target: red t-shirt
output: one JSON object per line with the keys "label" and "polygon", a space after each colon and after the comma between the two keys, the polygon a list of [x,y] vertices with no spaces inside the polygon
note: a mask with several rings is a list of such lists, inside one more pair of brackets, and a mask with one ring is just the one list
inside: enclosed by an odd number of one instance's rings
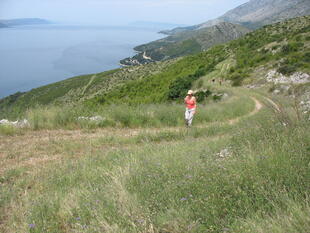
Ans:
{"label": "red t-shirt", "polygon": [[196,108],[196,101],[191,98],[186,97],[185,102],[186,106],[188,109],[192,109]]}

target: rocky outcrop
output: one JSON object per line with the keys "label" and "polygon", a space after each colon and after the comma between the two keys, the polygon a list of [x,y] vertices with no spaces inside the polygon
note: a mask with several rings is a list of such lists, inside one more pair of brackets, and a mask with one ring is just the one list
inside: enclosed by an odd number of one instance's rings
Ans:
{"label": "rocky outcrop", "polygon": [[275,84],[302,84],[310,82],[310,75],[306,73],[298,72],[296,72],[289,76],[286,76],[280,73],[275,70],[272,70],[268,72],[266,76],[266,80]]}

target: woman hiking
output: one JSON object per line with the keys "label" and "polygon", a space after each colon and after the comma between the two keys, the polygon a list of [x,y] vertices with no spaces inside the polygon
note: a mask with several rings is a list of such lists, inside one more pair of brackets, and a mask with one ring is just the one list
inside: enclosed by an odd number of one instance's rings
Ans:
{"label": "woman hiking", "polygon": [[185,120],[186,126],[190,127],[192,124],[193,118],[196,111],[196,106],[197,108],[196,102],[196,98],[192,95],[195,93],[191,90],[189,90],[186,97],[185,96],[184,102],[186,106],[185,116]]}

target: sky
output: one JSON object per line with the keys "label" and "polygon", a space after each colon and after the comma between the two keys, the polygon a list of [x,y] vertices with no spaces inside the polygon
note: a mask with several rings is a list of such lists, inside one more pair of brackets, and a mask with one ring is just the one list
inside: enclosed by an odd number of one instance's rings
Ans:
{"label": "sky", "polygon": [[137,21],[165,22],[169,23],[191,25],[200,23],[217,17],[229,10],[248,1],[249,0],[0,0],[0,19],[25,18],[42,18],[61,23],[94,24],[107,25],[125,25]]}

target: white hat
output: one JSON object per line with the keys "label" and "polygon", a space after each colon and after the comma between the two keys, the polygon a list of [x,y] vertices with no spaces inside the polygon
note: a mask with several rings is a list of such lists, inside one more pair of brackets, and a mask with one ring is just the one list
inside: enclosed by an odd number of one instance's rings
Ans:
{"label": "white hat", "polygon": [[191,90],[189,90],[187,94],[189,95],[193,95],[194,92]]}

